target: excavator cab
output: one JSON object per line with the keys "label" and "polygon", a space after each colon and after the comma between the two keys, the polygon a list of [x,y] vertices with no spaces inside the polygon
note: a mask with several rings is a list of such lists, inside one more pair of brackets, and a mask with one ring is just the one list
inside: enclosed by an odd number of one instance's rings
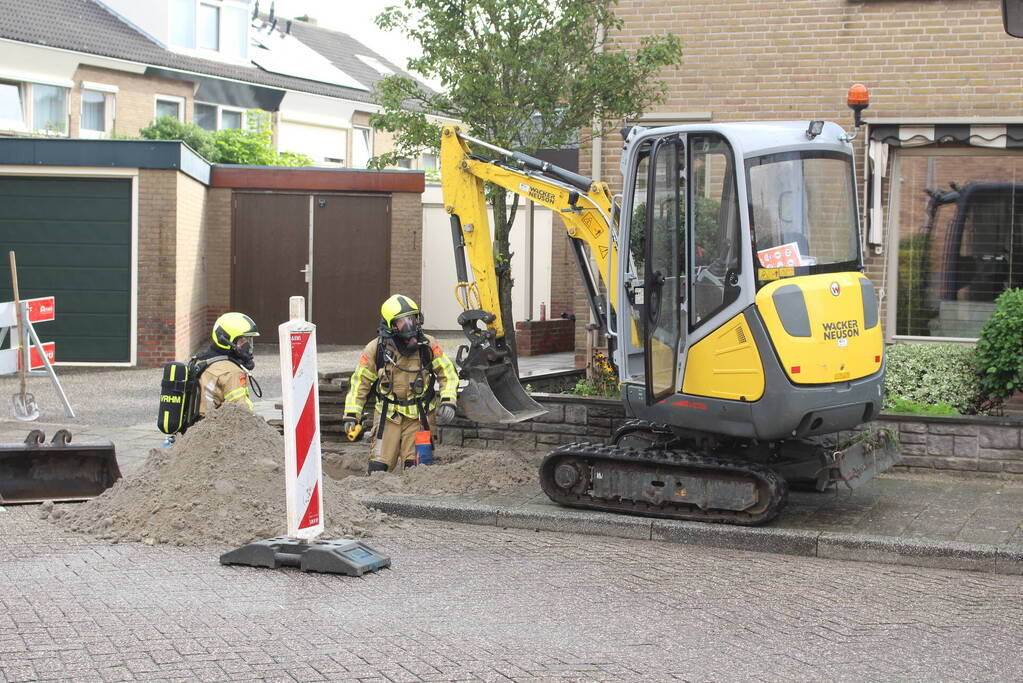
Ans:
{"label": "excavator cab", "polygon": [[[806,121],[682,125],[656,129],[629,129],[621,162],[625,182],[619,231],[624,248],[618,254],[621,277],[609,286],[617,288],[622,305],[615,334],[623,398],[632,415],[694,433],[771,442],[833,434],[867,422],[880,412],[883,381],[883,341],[874,287],[862,272],[852,136],[832,122]],[[864,86],[851,86],[848,101],[858,127],[869,100]],[[880,462],[878,472],[892,463]]]}
{"label": "excavator cab", "polygon": [[[855,428],[881,412],[883,376],[883,342],[874,287],[862,273],[852,146],[837,124],[823,124],[813,136],[805,122],[786,123],[686,126],[630,132],[622,165],[628,191],[623,195],[621,238],[630,248],[621,252],[621,312],[616,337],[623,398],[631,415],[717,440],[727,437],[770,442],[817,437]],[[799,475],[821,484],[821,471],[833,470],[828,478],[859,486],[894,463],[894,448],[874,449],[875,463],[810,461]]]}

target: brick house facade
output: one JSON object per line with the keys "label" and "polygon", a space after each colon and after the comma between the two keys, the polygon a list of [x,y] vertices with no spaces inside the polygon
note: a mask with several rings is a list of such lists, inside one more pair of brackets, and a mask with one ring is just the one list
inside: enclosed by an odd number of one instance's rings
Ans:
{"label": "brick house facade", "polygon": [[[844,102],[848,86],[859,81],[870,89],[871,105],[863,114],[868,126],[855,141],[862,228],[869,231],[867,184],[873,178],[867,158],[867,140],[883,126],[925,131],[912,141],[887,146],[887,167],[878,166],[883,175],[871,243],[865,251],[866,274],[879,287],[887,342],[921,337],[896,334],[894,304],[898,290],[899,240],[918,227],[925,198],[923,190],[980,179],[1010,181],[1021,176],[1021,143],[1012,128],[1022,123],[1018,106],[1023,93],[1019,63],[1023,42],[1004,34],[998,3],[981,0],[931,1],[838,0],[745,2],[701,0],[683,3],[652,0],[620,0],[615,11],[625,24],[615,37],[625,49],[637,48],[642,35],[671,33],[681,36],[684,46],[684,64],[660,74],[667,86],[667,99],[636,123],[648,126],[706,122],[826,119],[852,130],[852,114]],[[580,168],[622,192],[619,168],[621,140],[616,133],[581,151]],[[932,156],[914,184],[909,182],[913,156]],[[941,125],[974,128],[952,137],[940,137]],[[942,174],[940,156],[959,155],[952,172]],[[586,348],[582,321],[577,327],[577,350]],[[901,192],[891,194],[893,173],[899,173]],[[927,338],[942,337],[940,326],[927,331]],[[585,298],[577,291],[577,310],[585,310]],[[967,342],[969,334],[954,337]]]}

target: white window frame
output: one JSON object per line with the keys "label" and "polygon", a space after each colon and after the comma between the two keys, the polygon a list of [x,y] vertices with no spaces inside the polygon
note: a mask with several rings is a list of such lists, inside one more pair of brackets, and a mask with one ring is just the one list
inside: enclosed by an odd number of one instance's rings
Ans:
{"label": "white window frame", "polygon": [[[231,63],[249,65],[248,53],[249,49],[249,44],[251,1],[247,0],[193,0],[194,4],[193,16],[195,20],[192,30],[192,40],[194,47],[186,47],[172,44],[168,45],[169,49],[184,54],[208,58],[215,56],[217,60]],[[231,41],[227,40],[229,28],[228,23],[224,21],[224,9],[236,9],[244,11],[244,17],[245,37],[242,43],[246,53],[241,56],[224,54],[223,50],[225,45]],[[213,50],[199,47],[200,43],[199,28],[199,12],[201,4],[216,7],[219,11],[218,50]],[[167,10],[167,24],[170,28],[174,19],[172,13],[172,3],[168,3]]]}
{"label": "white window frame", "polygon": [[[0,75],[0,80],[6,84],[18,85],[21,94],[22,114],[24,125],[21,127],[2,129],[6,130],[50,137],[70,137],[70,111],[71,99],[70,95],[71,85],[63,82],[32,81]],[[35,85],[43,85],[65,89],[65,114],[63,131],[50,131],[43,129],[37,129],[33,127],[34,111],[34,96],[33,89]]]}
{"label": "white window frame", "polygon": [[223,123],[223,114],[225,111],[232,112],[240,113],[240,125],[238,129],[245,130],[247,123],[246,109],[231,106],[217,105],[217,122],[218,130],[222,130],[225,129]]}
{"label": "white window frame", "polygon": [[154,121],[158,117],[157,110],[157,106],[160,101],[173,102],[178,105],[178,121],[185,121],[185,107],[186,101],[184,97],[170,95],[156,94],[154,97],[154,113],[153,117]]}
{"label": "white window frame", "polygon": [[[119,91],[118,86],[86,81],[82,81],[79,97],[79,138],[108,138],[114,130],[116,122],[116,95]],[[98,92],[104,94],[104,120],[105,130],[99,131],[84,127],[84,97],[86,91]]]}
{"label": "white window frame", "polygon": [[199,105],[214,107],[216,112],[216,131],[224,130],[223,121],[223,111],[240,113],[241,117],[241,124],[240,129],[244,130],[247,124],[247,109],[228,105],[224,105],[196,100],[193,104],[193,123],[195,120],[194,106]]}
{"label": "white window frame", "polygon": [[369,139],[367,163],[374,155],[374,137],[375,137],[373,128],[369,126],[357,125],[353,125],[351,130],[352,130],[351,150],[349,154],[349,158],[352,163],[354,163],[356,135],[361,131],[368,131],[368,141]]}

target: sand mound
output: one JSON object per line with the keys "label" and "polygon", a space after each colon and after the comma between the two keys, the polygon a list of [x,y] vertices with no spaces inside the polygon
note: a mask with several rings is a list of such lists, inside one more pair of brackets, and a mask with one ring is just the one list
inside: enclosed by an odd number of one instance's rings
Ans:
{"label": "sand mound", "polygon": [[[229,403],[193,427],[171,447],[152,450],[143,466],[97,498],[79,505],[55,506],[45,503],[40,514],[66,528],[113,540],[128,540],[179,545],[236,544],[286,534],[283,438],[260,417]],[[365,536],[403,526],[403,522],[360,504],[341,483],[324,476],[325,531],[321,538]]]}
{"label": "sand mound", "polygon": [[525,458],[510,452],[496,451],[481,453],[461,454],[457,451],[451,453],[452,447],[437,447],[448,451],[447,458],[462,457],[449,464],[439,464],[412,468],[401,473],[375,473],[369,477],[348,477],[341,482],[347,489],[360,493],[393,493],[438,495],[463,493],[479,491],[497,491],[513,489],[536,484],[537,480],[537,467]]}

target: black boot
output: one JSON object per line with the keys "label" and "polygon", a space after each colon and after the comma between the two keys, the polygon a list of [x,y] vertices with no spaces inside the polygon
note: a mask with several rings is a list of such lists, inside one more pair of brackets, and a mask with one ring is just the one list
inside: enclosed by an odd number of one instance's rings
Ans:
{"label": "black boot", "polygon": [[368,467],[367,474],[370,475],[375,472],[380,471],[386,472],[388,470],[388,466],[382,462],[371,460],[368,461]]}

